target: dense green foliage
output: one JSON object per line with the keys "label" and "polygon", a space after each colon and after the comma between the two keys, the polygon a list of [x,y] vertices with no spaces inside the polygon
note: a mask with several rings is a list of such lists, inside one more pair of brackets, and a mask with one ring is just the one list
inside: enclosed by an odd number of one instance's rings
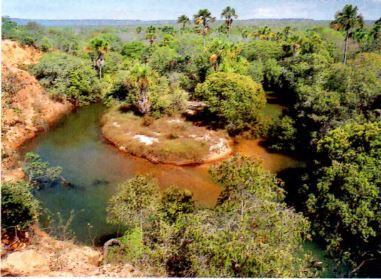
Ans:
{"label": "dense green foliage", "polygon": [[13,232],[15,228],[19,230],[25,229],[34,222],[35,222],[38,215],[39,210],[39,205],[37,201],[34,197],[31,192],[31,188],[28,183],[24,182],[18,182],[16,183],[2,183],[1,188],[1,217],[2,225],[1,223],[2,230],[7,231]]}
{"label": "dense green foliage", "polygon": [[[257,162],[241,157],[236,157],[223,163],[211,171],[213,177],[224,188],[217,206],[213,209],[196,208],[191,193],[171,187],[162,193],[157,201],[157,187],[150,177],[137,177],[122,185],[121,190],[110,200],[109,215],[114,222],[132,227],[126,233],[126,237],[132,237],[136,232],[130,224],[135,217],[130,213],[146,212],[141,228],[142,244],[140,256],[132,260],[136,263],[171,276],[204,276],[208,277],[223,276],[255,277],[294,276],[312,275],[314,271],[309,265],[311,259],[301,251],[301,245],[308,232],[308,222],[300,215],[287,208],[283,202],[283,192],[275,182],[274,177],[265,171]],[[131,260],[131,251],[124,249],[121,253]]]}
{"label": "dense green foliage", "polygon": [[372,262],[379,262],[381,258],[378,248],[381,244],[381,234],[380,230],[381,220],[381,178],[380,174],[381,164],[381,121],[362,123],[349,123],[331,131],[318,142],[319,166],[315,170],[311,192],[308,196],[306,203],[308,213],[314,220],[315,231],[319,238],[326,243],[329,251],[332,255],[339,256],[341,260],[355,266],[359,263],[370,263],[369,272],[372,272]]}
{"label": "dense green foliage", "polygon": [[[110,221],[129,227],[123,239],[128,260],[146,266],[151,265],[156,272],[172,276],[313,276],[298,248],[307,231],[307,221],[284,205],[283,198],[310,220],[312,235],[346,271],[337,275],[379,276],[380,248],[380,168],[381,66],[381,20],[364,23],[358,8],[347,4],[335,17],[329,27],[326,22],[312,26],[292,23],[288,26],[270,25],[254,26],[235,23],[237,16],[233,7],[228,7],[221,13],[224,23],[215,23],[215,16],[208,9],[201,9],[193,16],[194,25],[186,15],[179,16],[177,27],[171,25],[130,28],[45,28],[34,23],[21,26],[4,17],[2,25],[2,38],[15,40],[48,53],[30,70],[55,98],[68,100],[79,105],[101,100],[124,109],[129,108],[142,115],[157,117],[183,113],[186,109],[188,100],[203,101],[208,105],[202,122],[212,127],[225,128],[233,134],[250,130],[267,135],[265,145],[274,150],[297,155],[305,161],[305,168],[282,173],[286,191],[274,183],[274,178],[250,161],[235,158],[212,171],[214,178],[223,188],[217,207],[210,210],[196,208],[189,193],[173,189],[159,195],[155,180],[139,177],[126,183],[109,205]],[[262,110],[265,104],[263,89],[271,91],[285,107],[282,116],[273,123],[266,134]],[[48,167],[35,159],[33,165],[39,170]],[[132,199],[142,197],[138,204]]]}
{"label": "dense green foliage", "polygon": [[64,99],[81,104],[86,104],[94,101],[100,98],[102,93],[101,84],[92,68],[88,64],[86,60],[66,54],[60,53],[53,53],[45,55],[41,58],[40,62],[31,68],[32,72],[44,87],[48,89],[50,93],[54,95],[54,97]]}
{"label": "dense green foliage", "polygon": [[259,121],[260,113],[265,104],[265,97],[261,85],[257,84],[250,77],[232,73],[216,73],[208,76],[205,82],[198,85],[195,92],[197,97],[206,102],[211,113],[216,114],[220,122],[224,123],[230,132],[246,130],[252,125]]}

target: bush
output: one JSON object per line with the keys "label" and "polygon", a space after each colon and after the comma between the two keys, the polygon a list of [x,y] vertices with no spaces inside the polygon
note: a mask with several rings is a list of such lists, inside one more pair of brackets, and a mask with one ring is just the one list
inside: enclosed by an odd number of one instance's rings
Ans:
{"label": "bush", "polygon": [[37,153],[28,152],[25,156],[25,160],[24,164],[23,169],[28,178],[29,183],[33,186],[37,188],[51,185],[61,180],[62,167],[50,167],[48,163],[43,161]]}
{"label": "bush", "polygon": [[168,81],[163,77],[160,82],[152,86],[151,87],[149,93],[149,99],[151,103],[151,115],[155,117],[159,117],[163,115],[172,115],[181,112],[185,110],[187,104],[188,96],[187,92],[181,89],[176,86],[169,86]]}
{"label": "bush", "polygon": [[315,179],[310,185],[308,199],[306,203],[307,213],[311,218],[315,234],[327,245],[327,250],[342,262],[348,264],[352,271],[349,275],[363,275],[358,272],[362,265],[366,264],[362,271],[366,275],[377,274],[381,257],[379,249],[381,242],[381,234],[380,230],[381,220],[381,180],[380,176],[381,162],[381,121],[363,123],[351,123],[332,130],[317,143],[317,150],[321,161],[314,175]]}
{"label": "bush", "polygon": [[121,53],[124,56],[128,58],[136,59],[140,59],[146,47],[144,43],[139,41],[135,41],[133,42],[128,42],[123,45]]}
{"label": "bush", "polygon": [[168,47],[162,46],[164,47],[159,47],[153,50],[148,60],[149,65],[155,70],[161,74],[165,74],[165,73],[175,69],[179,57],[176,51],[175,50]]}
{"label": "bush", "polygon": [[91,62],[71,55],[60,53],[50,53],[43,56],[37,65],[32,66],[31,71],[45,88],[51,93],[56,96],[61,96],[80,105],[87,104],[95,101],[100,98],[101,92],[100,84],[95,71],[90,66]]}
{"label": "bush", "polygon": [[241,55],[248,59],[250,61],[256,60],[260,60],[263,62],[271,58],[277,59],[278,60],[283,54],[283,52],[281,44],[277,42],[273,41],[258,40],[254,40],[245,45],[242,50]]}
{"label": "bush", "polygon": [[15,183],[3,183],[1,186],[1,219],[2,223],[1,226],[3,230],[14,230],[14,226],[21,230],[26,228],[36,221],[38,214],[39,206],[37,201],[34,197],[31,192],[31,188],[29,184],[25,182],[19,182]]}
{"label": "bush", "polygon": [[263,68],[263,64],[259,61],[254,61],[252,62],[251,62],[248,68],[248,75],[256,82],[260,84],[263,81],[264,77]]}
{"label": "bush", "polygon": [[216,73],[208,76],[205,82],[196,86],[196,97],[206,102],[208,106],[209,111],[214,114],[219,118],[219,122],[225,125],[229,132],[238,132],[250,128],[250,126],[258,122],[261,111],[265,105],[265,95],[261,86],[253,81],[250,77],[232,73]]}
{"label": "bush", "polygon": [[[236,157],[211,170],[213,177],[224,188],[218,204],[214,209],[197,208],[190,192],[172,187],[160,194],[160,198],[145,189],[152,189],[152,180],[143,177],[139,178],[137,186],[133,192],[126,193],[127,185],[109,202],[112,208],[118,199],[121,205],[112,214],[120,217],[114,218],[117,224],[128,224],[140,215],[144,217],[144,234],[134,229],[129,229],[121,240],[125,251],[120,257],[124,257],[140,268],[162,275],[181,277],[286,277],[312,276],[318,274],[311,266],[311,258],[303,252],[302,243],[304,238],[308,233],[309,224],[304,217],[285,207],[283,200],[283,192],[275,182],[275,178],[261,167],[259,163],[243,157]],[[147,200],[152,205],[149,216],[138,212],[147,207]],[[132,205],[137,203],[142,206],[131,211]],[[123,243],[127,242],[135,243],[134,248]],[[136,183],[137,177],[127,183]]]}
{"label": "bush", "polygon": [[294,121],[289,116],[285,116],[278,120],[270,127],[269,132],[269,146],[272,150],[279,151],[294,151],[295,149],[296,132],[295,125]]}
{"label": "bush", "polygon": [[53,48],[53,46],[50,40],[46,37],[45,37],[41,40],[42,41],[38,43],[38,47],[41,51],[46,52],[47,52]]}

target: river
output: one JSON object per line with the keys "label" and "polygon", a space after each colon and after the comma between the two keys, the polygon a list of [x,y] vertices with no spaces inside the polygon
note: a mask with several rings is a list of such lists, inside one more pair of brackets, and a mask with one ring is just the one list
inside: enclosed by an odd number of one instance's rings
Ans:
{"label": "river", "polygon": [[[74,233],[77,241],[88,244],[102,236],[115,232],[116,228],[107,224],[106,219],[106,212],[107,202],[116,190],[119,183],[128,179],[137,174],[150,174],[157,178],[161,188],[173,185],[191,190],[198,204],[202,206],[213,206],[220,192],[219,186],[213,183],[208,173],[209,164],[198,166],[176,166],[152,163],[144,159],[125,154],[106,142],[100,134],[99,119],[106,108],[101,105],[97,104],[81,108],[68,116],[47,132],[40,135],[23,147],[23,152],[32,151],[37,153],[52,166],[62,166],[65,179],[71,183],[73,187],[56,186],[37,191],[36,195],[41,202],[43,208],[48,209],[55,219],[57,213],[61,214],[63,220],[67,219],[73,211],[73,218],[70,228]],[[268,152],[260,144],[260,140],[239,140],[234,147],[234,151],[244,155],[252,156],[262,160],[265,168],[273,172],[297,165],[297,161],[284,155]],[[268,105],[269,113],[279,113],[281,107],[274,105]]]}

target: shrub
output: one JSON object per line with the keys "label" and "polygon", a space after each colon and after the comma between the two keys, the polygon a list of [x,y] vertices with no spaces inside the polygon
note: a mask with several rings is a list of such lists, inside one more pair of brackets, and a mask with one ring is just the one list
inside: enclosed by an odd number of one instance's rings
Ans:
{"label": "shrub", "polygon": [[38,43],[38,47],[41,51],[46,52],[47,52],[53,48],[53,46],[50,40],[46,37],[45,37]]}
{"label": "shrub", "polygon": [[113,224],[122,224],[130,228],[141,228],[148,217],[155,209],[157,205],[158,193],[158,184],[152,177],[144,176],[136,176],[128,181],[119,185],[119,192],[112,197],[107,208],[108,215],[107,220]]}
{"label": "shrub", "polygon": [[1,213],[2,229],[6,230],[14,230],[14,226],[20,229],[26,229],[30,225],[37,220],[39,206],[37,200],[33,196],[31,192],[31,188],[29,184],[25,182],[19,182],[15,183],[3,183],[1,186]]}
{"label": "shrub", "polygon": [[60,53],[50,53],[43,56],[37,65],[32,66],[31,71],[45,88],[54,95],[63,96],[70,101],[80,105],[89,103],[97,100],[101,94],[100,84],[95,71],[90,66],[90,61],[66,54]]}
{"label": "shrub", "polygon": [[139,59],[140,59],[143,52],[146,47],[144,43],[139,41],[136,41],[132,42],[128,42],[123,45],[121,53],[124,56],[128,58]]}
{"label": "shrub", "polygon": [[292,151],[296,149],[294,145],[296,138],[296,133],[295,124],[293,120],[289,116],[285,116],[278,120],[270,127],[269,132],[269,145],[272,150],[281,151]]}
{"label": "shrub", "polygon": [[50,185],[55,183],[61,179],[62,167],[50,167],[48,163],[43,161],[37,153],[28,152],[25,156],[25,160],[23,168],[28,178],[29,182],[35,187],[42,187],[46,185]]}
{"label": "shrub", "polygon": [[278,59],[282,56],[283,52],[281,44],[277,42],[273,41],[258,40],[254,40],[245,45],[242,50],[241,55],[248,59],[249,61],[258,60],[262,60],[263,62],[271,58]]}
{"label": "shrub", "polygon": [[172,70],[176,67],[177,61],[179,58],[177,53],[174,49],[167,47],[164,46],[162,47],[155,48],[151,54],[150,58],[148,60],[149,65],[155,70],[161,74],[163,74]]}
{"label": "shrub", "polygon": [[265,95],[261,86],[252,80],[250,77],[232,73],[216,73],[208,76],[205,82],[196,86],[196,96],[207,103],[209,111],[217,116],[221,122],[225,125],[229,132],[238,132],[247,129],[252,125],[258,122],[260,113],[265,105]]}

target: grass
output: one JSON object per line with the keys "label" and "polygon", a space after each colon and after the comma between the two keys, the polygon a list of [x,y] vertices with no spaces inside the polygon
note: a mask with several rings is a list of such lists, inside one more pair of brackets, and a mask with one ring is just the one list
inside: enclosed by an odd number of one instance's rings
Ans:
{"label": "grass", "polygon": [[[207,128],[193,125],[192,122],[185,121],[179,117],[164,117],[159,119],[147,121],[147,117],[140,117],[135,115],[131,112],[122,112],[115,107],[102,117],[102,132],[106,139],[107,139],[122,150],[137,156],[146,158],[152,161],[181,165],[188,164],[201,163],[207,161],[211,154],[210,147],[219,142],[221,138],[226,140],[227,136],[225,132],[208,130]],[[133,137],[137,135],[142,135],[150,138],[154,141],[150,146]]]}

